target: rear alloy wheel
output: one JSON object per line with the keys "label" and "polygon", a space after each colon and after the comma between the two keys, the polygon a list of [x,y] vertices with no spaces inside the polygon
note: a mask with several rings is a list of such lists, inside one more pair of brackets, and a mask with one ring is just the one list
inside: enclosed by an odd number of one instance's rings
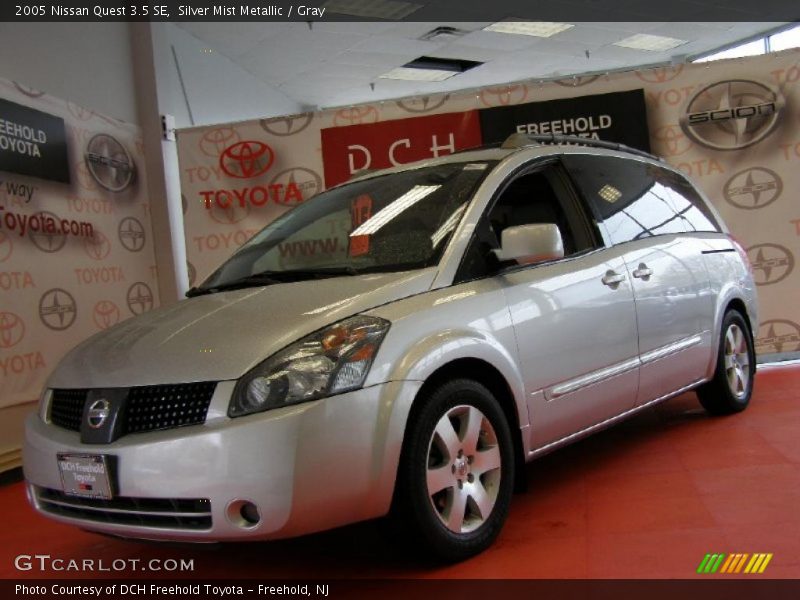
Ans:
{"label": "rear alloy wheel", "polygon": [[491,544],[498,534],[507,515],[513,484],[513,452],[509,428],[504,415],[491,393],[479,383],[469,380],[454,380],[443,385],[419,401],[424,403],[410,422],[398,474],[395,515],[416,548],[439,560],[450,561],[462,560],[483,550]]}
{"label": "rear alloy wheel", "polygon": [[742,411],[748,406],[752,393],[755,370],[755,358],[752,340],[747,322],[737,310],[730,310],[724,317],[716,367],[713,379],[699,388],[697,393],[702,405],[709,413],[717,415],[731,414]]}

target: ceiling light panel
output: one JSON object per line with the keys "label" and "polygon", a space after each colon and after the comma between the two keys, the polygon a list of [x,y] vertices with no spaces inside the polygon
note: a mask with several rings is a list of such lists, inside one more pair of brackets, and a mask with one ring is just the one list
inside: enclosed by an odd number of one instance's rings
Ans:
{"label": "ceiling light panel", "polygon": [[421,81],[436,82],[443,81],[452,77],[460,73],[452,71],[435,69],[427,69],[403,67],[399,67],[379,76],[382,79],[392,79],[414,81]]}
{"label": "ceiling light panel", "polygon": [[522,35],[547,38],[572,28],[575,25],[567,23],[536,21],[502,21],[491,24],[483,30],[499,33]]}
{"label": "ceiling light panel", "polygon": [[366,18],[375,18],[389,20],[401,20],[419,9],[423,5],[412,3],[393,0],[329,0],[322,5],[331,13],[335,13]]}
{"label": "ceiling light panel", "polygon": [[687,40],[684,40],[670,37],[646,34],[636,34],[614,43],[614,45],[621,47],[649,51],[666,51],[687,43]]}

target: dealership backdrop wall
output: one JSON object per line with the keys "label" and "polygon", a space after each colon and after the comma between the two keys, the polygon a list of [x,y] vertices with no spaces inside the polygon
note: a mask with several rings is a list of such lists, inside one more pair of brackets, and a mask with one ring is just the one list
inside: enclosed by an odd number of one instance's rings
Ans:
{"label": "dealership backdrop wall", "polygon": [[[158,304],[152,236],[145,186],[139,128],[5,79],[0,79],[0,421],[19,427],[19,412],[37,398],[48,374],[67,350],[91,335]],[[7,447],[5,436],[0,447],[0,471],[5,461],[17,461],[17,449]]]}
{"label": "dealership backdrop wall", "polygon": [[[185,219],[186,245],[191,284],[201,281],[253,233],[282,213],[328,186],[347,180],[355,170],[381,168],[502,139],[517,129],[537,133],[580,133],[648,148],[692,177],[708,195],[749,254],[759,289],[762,322],[756,337],[759,354],[785,354],[800,351],[800,272],[795,265],[800,229],[800,208],[797,201],[800,175],[800,51],[792,50],[760,57],[573,78],[552,82],[524,82],[507,86],[361,105],[334,110],[179,131],[178,143]],[[328,230],[280,249],[285,260],[344,250],[335,240],[336,223]]]}

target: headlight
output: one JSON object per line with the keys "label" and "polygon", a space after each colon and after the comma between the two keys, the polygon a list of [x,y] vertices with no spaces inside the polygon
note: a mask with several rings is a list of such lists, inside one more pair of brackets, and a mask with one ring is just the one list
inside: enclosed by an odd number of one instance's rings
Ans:
{"label": "headlight", "polygon": [[228,411],[229,417],[236,417],[308,401],[356,389],[362,386],[376,353],[390,325],[388,321],[376,317],[356,316],[344,320],[314,333],[287,347],[258,365],[238,381]]}

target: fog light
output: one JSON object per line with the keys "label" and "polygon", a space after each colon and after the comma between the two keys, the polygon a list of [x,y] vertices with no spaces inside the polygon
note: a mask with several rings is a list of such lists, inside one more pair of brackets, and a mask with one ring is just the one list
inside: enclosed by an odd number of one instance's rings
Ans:
{"label": "fog light", "polygon": [[258,507],[251,501],[241,500],[235,500],[228,504],[226,515],[229,521],[235,526],[247,529],[255,527],[260,522],[261,516]]}

